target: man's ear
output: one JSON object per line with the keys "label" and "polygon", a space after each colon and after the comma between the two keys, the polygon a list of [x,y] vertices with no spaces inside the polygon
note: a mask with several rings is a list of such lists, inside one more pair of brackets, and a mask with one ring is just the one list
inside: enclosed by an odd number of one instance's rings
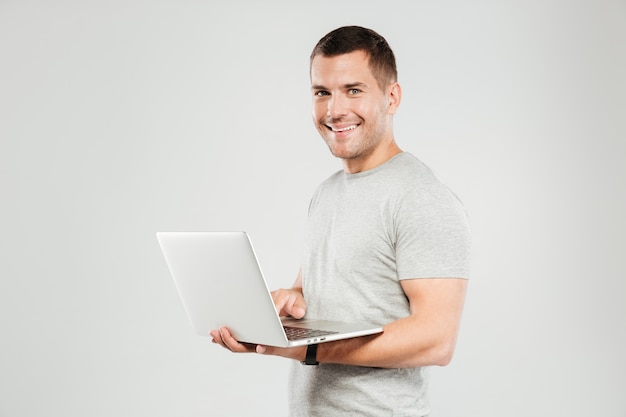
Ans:
{"label": "man's ear", "polygon": [[402,92],[401,87],[399,83],[396,82],[389,85],[387,95],[389,105],[388,108],[388,114],[395,114],[400,104],[402,96]]}

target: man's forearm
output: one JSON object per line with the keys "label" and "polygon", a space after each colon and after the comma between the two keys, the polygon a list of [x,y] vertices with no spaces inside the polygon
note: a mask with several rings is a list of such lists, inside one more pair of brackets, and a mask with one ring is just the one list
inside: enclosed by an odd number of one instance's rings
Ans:
{"label": "man's forearm", "polygon": [[417,316],[410,316],[384,326],[384,332],[379,334],[320,344],[317,351],[317,360],[321,363],[332,363],[373,367],[392,368],[414,367],[434,365],[446,365],[450,361],[456,340],[456,329],[450,329],[438,330],[422,323]]}

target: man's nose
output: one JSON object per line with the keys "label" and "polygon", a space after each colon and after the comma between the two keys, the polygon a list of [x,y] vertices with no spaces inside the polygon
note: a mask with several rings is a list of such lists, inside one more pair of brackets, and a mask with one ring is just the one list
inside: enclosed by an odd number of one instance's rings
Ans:
{"label": "man's nose", "polygon": [[340,95],[333,95],[328,102],[327,113],[328,116],[334,119],[339,118],[346,115],[348,106],[346,98]]}

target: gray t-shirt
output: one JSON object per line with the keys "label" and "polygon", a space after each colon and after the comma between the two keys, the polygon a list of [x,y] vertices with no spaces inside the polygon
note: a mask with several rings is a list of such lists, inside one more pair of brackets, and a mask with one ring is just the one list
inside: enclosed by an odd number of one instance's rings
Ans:
{"label": "gray t-shirt", "polygon": [[[410,153],[399,154],[376,168],[355,174],[337,172],[319,186],[311,200],[302,263],[303,292],[307,305],[307,317],[350,321],[357,320],[383,325],[409,315],[409,304],[399,280],[419,278],[469,278],[470,258],[470,232],[466,214],[462,205],[453,193],[434,176],[433,172]],[[290,412],[292,416],[323,416],[346,415],[373,416],[426,416],[429,412],[427,393],[428,377],[426,368],[387,369],[327,364],[309,366],[293,363],[290,375]]]}

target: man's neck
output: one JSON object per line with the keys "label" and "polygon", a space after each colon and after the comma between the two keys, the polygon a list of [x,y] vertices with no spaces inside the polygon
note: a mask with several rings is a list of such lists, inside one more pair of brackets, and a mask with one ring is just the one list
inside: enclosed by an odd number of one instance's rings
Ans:
{"label": "man's neck", "polygon": [[344,172],[349,174],[353,174],[369,170],[383,164],[402,151],[393,139],[390,142],[382,144],[378,147],[370,154],[360,158],[342,160]]}

